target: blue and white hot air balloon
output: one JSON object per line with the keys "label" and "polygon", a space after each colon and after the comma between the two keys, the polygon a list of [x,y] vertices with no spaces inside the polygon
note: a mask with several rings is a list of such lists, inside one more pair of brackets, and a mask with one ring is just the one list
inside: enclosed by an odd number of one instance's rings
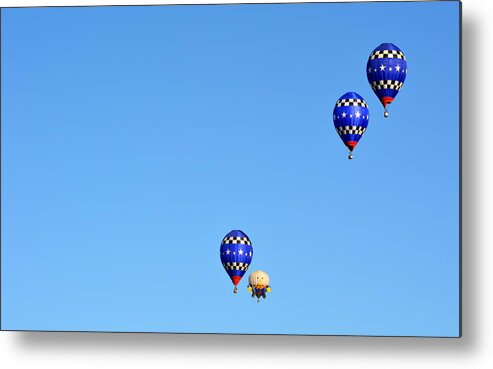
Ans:
{"label": "blue and white hot air balloon", "polygon": [[221,242],[220,251],[220,258],[223,266],[235,286],[233,292],[237,294],[237,286],[241,279],[248,269],[248,268],[251,263],[253,255],[253,248],[250,240],[246,234],[240,230],[233,230],[226,235]]}
{"label": "blue and white hot air balloon", "polygon": [[333,113],[333,119],[336,130],[343,142],[348,148],[350,152],[348,158],[353,159],[352,152],[366,130],[369,122],[369,111],[368,106],[364,99],[358,94],[354,92],[348,92],[337,100]]}
{"label": "blue and white hot air balloon", "polygon": [[383,43],[375,49],[371,53],[367,63],[366,69],[368,81],[376,95],[379,99],[385,109],[384,116],[388,117],[387,105],[392,103],[399,91],[403,85],[407,75],[407,64],[405,55],[399,47],[391,43]]}

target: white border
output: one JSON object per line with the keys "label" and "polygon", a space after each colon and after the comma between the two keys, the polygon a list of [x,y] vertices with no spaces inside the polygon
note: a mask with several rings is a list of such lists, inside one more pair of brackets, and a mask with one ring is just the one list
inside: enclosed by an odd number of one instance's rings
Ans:
{"label": "white border", "polygon": [[[491,229],[493,224],[493,183],[491,146],[488,141],[493,138],[493,123],[491,105],[493,67],[490,63],[493,59],[493,24],[490,0],[463,0],[463,7],[463,335],[462,339],[320,337],[196,335],[32,333],[0,332],[0,367],[9,369],[24,368],[48,369],[107,368],[250,368],[254,367],[285,368],[414,368],[489,368],[493,363],[493,302],[493,241]],[[12,1],[0,0],[0,6],[93,5],[191,3],[209,3],[205,1],[69,1]],[[218,1],[214,3],[229,3],[242,1]]]}

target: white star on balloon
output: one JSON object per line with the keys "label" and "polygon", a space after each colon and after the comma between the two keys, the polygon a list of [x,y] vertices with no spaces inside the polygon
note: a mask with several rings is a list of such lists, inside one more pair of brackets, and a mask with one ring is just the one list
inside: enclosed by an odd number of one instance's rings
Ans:
{"label": "white star on balloon", "polygon": [[385,65],[382,64],[380,67],[380,70],[383,71],[385,70]]}
{"label": "white star on balloon", "polygon": [[345,118],[347,114],[344,112],[342,114],[343,119],[344,118]]}
{"label": "white star on balloon", "polygon": [[243,250],[241,248],[238,253],[241,255],[243,254]]}
{"label": "white star on balloon", "polygon": [[227,256],[228,255],[229,255],[231,251],[228,249],[226,251]]}
{"label": "white star on balloon", "polygon": [[399,73],[401,68],[400,65],[397,65],[395,68]]}
{"label": "white star on balloon", "polygon": [[361,114],[360,114],[359,110],[358,113],[357,111],[355,115],[358,119],[359,118]]}

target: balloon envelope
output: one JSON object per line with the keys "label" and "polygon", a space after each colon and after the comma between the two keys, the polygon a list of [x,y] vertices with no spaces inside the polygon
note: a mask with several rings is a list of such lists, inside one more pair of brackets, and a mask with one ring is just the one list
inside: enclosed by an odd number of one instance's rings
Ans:
{"label": "balloon envelope", "polygon": [[233,230],[226,235],[221,242],[220,251],[220,258],[223,266],[235,286],[239,283],[251,263],[253,255],[253,248],[250,240],[246,234],[239,230]]}
{"label": "balloon envelope", "polygon": [[269,285],[270,283],[270,279],[267,273],[263,272],[265,271],[258,270],[251,273],[249,277],[249,284],[253,287],[264,287]]}
{"label": "balloon envelope", "polygon": [[366,101],[358,94],[354,92],[348,92],[337,100],[333,113],[334,126],[344,144],[348,147],[350,151],[353,151],[359,141],[367,128],[369,120],[369,110]]}
{"label": "balloon envelope", "polygon": [[374,92],[384,107],[393,102],[394,99],[403,85],[407,75],[407,63],[405,55],[399,47],[391,43],[384,43],[373,50],[368,60],[366,68],[367,78]]}
{"label": "balloon envelope", "polygon": [[256,296],[258,300],[261,297],[266,298],[266,293],[270,291],[270,279],[267,273],[260,270],[258,270],[251,273],[249,277],[249,290],[252,294],[252,297]]}

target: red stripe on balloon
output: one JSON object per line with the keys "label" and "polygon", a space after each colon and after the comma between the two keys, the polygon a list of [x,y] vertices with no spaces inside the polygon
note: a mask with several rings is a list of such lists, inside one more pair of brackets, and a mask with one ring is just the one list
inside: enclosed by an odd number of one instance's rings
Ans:
{"label": "red stripe on balloon", "polygon": [[393,97],[383,96],[385,97],[381,97],[380,99],[383,106],[386,107],[386,105],[391,103],[393,101]]}
{"label": "red stripe on balloon", "polygon": [[356,141],[346,141],[348,142],[344,142],[347,147],[352,151],[356,147],[357,143]]}

